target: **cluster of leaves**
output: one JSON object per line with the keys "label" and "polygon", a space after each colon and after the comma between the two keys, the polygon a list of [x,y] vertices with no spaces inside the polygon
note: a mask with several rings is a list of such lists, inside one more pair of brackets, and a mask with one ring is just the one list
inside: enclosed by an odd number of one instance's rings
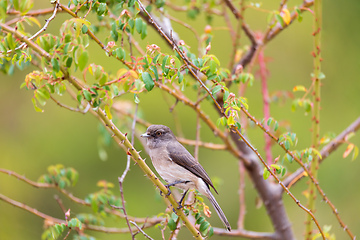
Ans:
{"label": "cluster of leaves", "polygon": [[291,146],[295,146],[296,145],[298,140],[296,136],[296,133],[287,132],[283,134],[278,138],[278,142],[279,144],[284,146],[286,150],[289,150]]}
{"label": "cluster of leaves", "polygon": [[[76,228],[80,230],[82,229],[82,223],[79,219],[75,218],[73,218],[68,221],[66,221],[66,224],[62,223],[63,224],[56,224],[48,227],[43,233],[41,237],[42,240],[53,240],[60,239],[60,238],[64,233],[67,230]],[[81,239],[86,240],[94,239],[95,238],[89,237],[89,239],[86,235],[82,235],[81,238]]]}
{"label": "cluster of leaves", "polygon": [[[306,115],[310,113],[312,110],[312,108],[313,102],[308,98],[305,97],[309,94],[310,89],[308,89],[302,85],[297,85],[293,88],[293,92],[304,92],[304,96],[300,98],[295,98],[292,103],[291,109],[293,112],[297,110],[298,107],[300,107],[304,108],[305,112]],[[325,79],[325,75],[322,72],[316,77],[321,80],[324,79]],[[311,77],[314,78],[313,74],[311,74]]]}
{"label": "cluster of leaves", "polygon": [[70,167],[69,168],[65,168],[62,164],[58,164],[56,165],[52,165],[47,168],[48,174],[41,175],[37,182],[44,183],[54,184],[57,185],[60,189],[64,189],[66,187],[73,186],[77,183],[79,176],[79,175],[75,169]]}
{"label": "cluster of leaves", "polygon": [[[273,118],[274,117],[269,117],[266,122],[266,125],[269,127],[273,126],[273,129],[276,133],[277,129],[278,131],[279,125],[278,121]],[[264,125],[265,119],[262,119],[261,122],[262,125]]]}
{"label": "cluster of leaves", "polygon": [[[102,180],[97,183],[97,186],[102,188],[100,190],[94,193],[89,194],[85,199],[85,202],[91,205],[91,207],[94,213],[98,213],[102,216],[108,216],[108,213],[104,209],[110,206],[108,205],[112,206],[121,207],[121,199],[115,196],[111,190],[109,190],[109,188],[113,188],[115,186],[113,184],[104,180]],[[87,219],[88,222],[91,219]]]}
{"label": "cluster of leaves", "polygon": [[[270,168],[274,173],[274,174],[278,174],[282,177],[284,176],[286,172],[286,168],[284,166],[276,164],[272,164],[269,166]],[[269,170],[265,167],[263,173],[263,177],[266,181],[270,175],[270,174]]]}

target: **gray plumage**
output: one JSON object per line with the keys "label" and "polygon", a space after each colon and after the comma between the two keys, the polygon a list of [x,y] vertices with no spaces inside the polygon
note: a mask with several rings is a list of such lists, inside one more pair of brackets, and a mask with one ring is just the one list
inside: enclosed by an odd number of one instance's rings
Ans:
{"label": "gray plumage", "polygon": [[225,215],[219,205],[216,201],[210,190],[210,186],[217,194],[217,192],[210,178],[204,169],[186,149],[183,145],[178,142],[175,136],[167,126],[161,125],[153,125],[148,128],[146,133],[140,136],[147,138],[147,145],[152,162],[156,170],[163,179],[170,185],[176,183],[175,186],[186,191],[190,189],[196,189],[203,195],[207,197],[213,206],[226,228],[230,231],[231,227]]}

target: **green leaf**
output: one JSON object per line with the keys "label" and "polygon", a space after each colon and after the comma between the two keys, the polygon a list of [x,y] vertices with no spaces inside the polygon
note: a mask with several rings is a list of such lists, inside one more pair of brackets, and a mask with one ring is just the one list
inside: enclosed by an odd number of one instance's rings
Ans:
{"label": "green leaf", "polygon": [[116,57],[120,59],[121,60],[125,60],[126,54],[125,55],[125,50],[122,48],[117,48],[115,51]]}
{"label": "green leaf", "polygon": [[146,87],[147,91],[151,91],[153,89],[154,85],[155,85],[153,80],[151,76],[148,72],[143,72],[141,76],[144,83],[145,85],[145,89]]}
{"label": "green leaf", "polygon": [[72,57],[68,57],[66,61],[66,67],[69,68],[71,67],[73,59]]}
{"label": "green leaf", "polygon": [[141,39],[144,39],[147,35],[147,25],[144,23],[142,26],[141,35]]}
{"label": "green leaf", "polygon": [[239,122],[235,122],[235,127],[236,125],[237,129],[241,130],[241,124]]}
{"label": "green leaf", "polygon": [[85,34],[87,33],[88,29],[88,28],[84,23],[81,29],[82,33]]}
{"label": "green leaf", "polygon": [[107,116],[111,121],[112,117],[112,116],[109,105],[105,105],[104,110],[105,108],[105,112]]}
{"label": "green leaf", "polygon": [[214,231],[213,227],[210,227],[209,230],[208,234],[208,238],[210,238],[212,235],[213,237]]}
{"label": "green leaf", "polygon": [[196,224],[200,224],[204,222],[206,220],[205,217],[202,216],[200,217],[196,220]]}
{"label": "green leaf", "polygon": [[267,180],[270,175],[270,173],[267,168],[264,168],[263,176],[264,180]]}
{"label": "green leaf", "polygon": [[223,101],[225,102],[228,98],[230,93],[228,92],[230,91],[225,90],[223,97]]}
{"label": "green leaf", "polygon": [[279,126],[278,122],[276,121],[275,120],[274,131],[278,131],[277,130]]}
{"label": "green leaf", "polygon": [[64,180],[60,180],[58,183],[58,185],[60,189],[64,189],[66,186],[66,182]]}
{"label": "green leaf", "polygon": [[142,31],[143,23],[141,18],[137,18],[135,21],[135,25],[136,31],[140,34]]}
{"label": "green leaf", "polygon": [[227,120],[227,125],[230,126],[234,125],[235,123],[235,121],[232,115],[230,115]]}
{"label": "green leaf", "polygon": [[359,153],[359,148],[356,146],[354,146],[352,158],[352,162],[353,161],[358,157]]}
{"label": "green leaf", "polygon": [[83,92],[83,94],[85,98],[87,101],[91,101],[92,98],[90,92],[88,90],[84,89]]}
{"label": "green leaf", "polygon": [[215,96],[215,94],[221,90],[222,88],[222,86],[220,85],[216,85],[212,90],[212,95]]}
{"label": "green leaf", "polygon": [[320,80],[325,79],[326,76],[325,75],[323,72],[321,72],[319,73],[317,78]]}
{"label": "green leaf", "polygon": [[151,66],[151,70],[154,74],[156,81],[160,80],[159,79],[157,68],[155,66]]}
{"label": "green leaf", "polygon": [[87,51],[83,51],[79,57],[78,61],[78,65],[81,71],[82,70],[85,68],[85,67],[87,63],[88,59],[88,55]]}
{"label": "green leaf", "polygon": [[32,102],[35,110],[37,112],[43,112],[43,110],[37,106],[35,98],[32,98]]}
{"label": "green leaf", "polygon": [[158,60],[161,55],[160,53],[156,55],[153,59],[151,63],[156,64]]}
{"label": "green leaf", "polygon": [[176,226],[177,228],[175,220],[172,218],[170,218],[168,222],[168,226],[171,231],[172,231],[176,230]]}
{"label": "green leaf", "polygon": [[119,90],[117,86],[114,84],[110,85],[112,86],[114,95],[117,96],[119,94]]}
{"label": "green leaf", "polygon": [[74,227],[78,227],[80,230],[82,227],[82,223],[76,218],[72,218],[68,223],[68,227],[70,228]]}
{"label": "green leaf", "polygon": [[163,74],[165,72],[167,68],[166,69],[166,64],[169,57],[167,54],[162,61],[162,68]]}
{"label": "green leaf", "polygon": [[183,82],[181,81],[183,81],[184,77],[180,72],[179,70],[178,75],[178,82],[179,84]]}
{"label": "green leaf", "polygon": [[52,58],[51,61],[52,66],[54,71],[57,72],[59,72],[60,68],[60,66],[58,60],[56,58]]}
{"label": "green leaf", "polygon": [[289,163],[292,163],[294,159],[293,158],[290,154],[286,153],[284,157],[285,159],[289,161]]}
{"label": "green leaf", "polygon": [[284,146],[286,150],[289,150],[290,148],[290,142],[287,140],[284,141]]}
{"label": "green leaf", "polygon": [[129,0],[128,5],[128,7],[132,7],[134,5],[136,0]]}
{"label": "green leaf", "polygon": [[212,74],[214,74],[216,71],[216,62],[214,60],[210,60],[209,67],[211,68],[209,69]]}
{"label": "green leaf", "polygon": [[202,222],[199,228],[199,230],[202,234],[203,236],[206,235],[206,230],[210,227],[210,223],[206,221],[205,221],[203,222]]}
{"label": "green leaf", "polygon": [[99,3],[97,9],[97,11],[96,9],[98,15],[102,15],[107,11],[106,7],[106,3]]}
{"label": "green leaf", "polygon": [[283,28],[285,25],[285,23],[281,15],[279,14],[275,14],[275,17],[276,19],[281,25]]}

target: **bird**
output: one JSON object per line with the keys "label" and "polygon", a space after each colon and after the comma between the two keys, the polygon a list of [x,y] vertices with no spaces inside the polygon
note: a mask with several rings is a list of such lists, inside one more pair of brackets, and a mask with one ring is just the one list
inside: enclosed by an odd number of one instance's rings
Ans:
{"label": "bird", "polygon": [[185,191],[179,202],[181,208],[181,203],[189,189],[195,189],[208,198],[210,202],[213,206],[224,225],[227,230],[231,232],[231,227],[225,215],[210,190],[210,187],[218,194],[210,178],[203,167],[200,164],[187,150],[182,144],[178,142],[174,134],[169,127],[162,125],[152,125],[147,128],[146,132],[140,136],[147,139],[146,143],[151,160],[154,167],[158,173],[167,184],[166,186],[170,194],[171,192],[169,187],[174,186]]}

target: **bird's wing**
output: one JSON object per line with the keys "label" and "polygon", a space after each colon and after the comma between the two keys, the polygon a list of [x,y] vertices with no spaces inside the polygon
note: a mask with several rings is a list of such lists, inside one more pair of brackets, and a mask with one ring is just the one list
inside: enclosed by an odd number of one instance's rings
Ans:
{"label": "bird's wing", "polygon": [[188,152],[186,148],[182,146],[179,142],[175,141],[173,141],[167,145],[167,149],[169,153],[169,156],[173,162],[183,167],[195,175],[203,180],[206,184],[211,186],[217,194],[219,194],[213,185],[213,184],[211,180],[205,170],[200,164],[200,163],[196,161],[194,157]]}

